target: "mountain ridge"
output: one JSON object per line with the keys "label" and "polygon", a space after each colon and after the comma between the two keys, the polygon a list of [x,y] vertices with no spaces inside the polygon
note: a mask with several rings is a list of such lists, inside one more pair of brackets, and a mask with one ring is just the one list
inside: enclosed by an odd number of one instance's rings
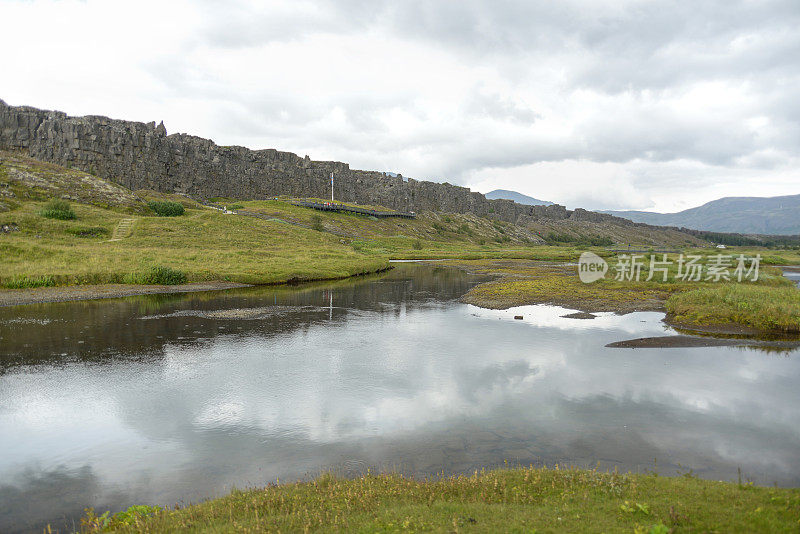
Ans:
{"label": "mountain ridge", "polygon": [[512,190],[496,189],[489,192],[484,195],[486,198],[494,200],[499,199],[511,200],[519,204],[528,205],[542,205],[546,206],[555,204],[552,202],[538,199]]}
{"label": "mountain ridge", "polygon": [[663,213],[633,210],[599,210],[605,213],[637,222],[662,226],[672,226],[717,232],[730,232],[744,234],[777,235],[800,235],[800,194],[771,197],[725,197],[708,202],[703,205],[673,213]]}

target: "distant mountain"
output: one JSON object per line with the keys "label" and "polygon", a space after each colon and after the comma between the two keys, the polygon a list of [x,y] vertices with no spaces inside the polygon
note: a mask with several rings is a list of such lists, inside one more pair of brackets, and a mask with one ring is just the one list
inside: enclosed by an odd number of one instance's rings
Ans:
{"label": "distant mountain", "polygon": [[496,189],[484,195],[488,199],[502,199],[511,200],[523,205],[552,205],[554,202],[544,201],[513,191],[500,189]]}
{"label": "distant mountain", "polygon": [[727,197],[709,202],[701,206],[674,213],[661,213],[642,211],[603,211],[607,213],[635,221],[656,225],[681,227],[718,232],[730,232],[750,234],[793,235],[800,234],[800,195],[773,197]]}

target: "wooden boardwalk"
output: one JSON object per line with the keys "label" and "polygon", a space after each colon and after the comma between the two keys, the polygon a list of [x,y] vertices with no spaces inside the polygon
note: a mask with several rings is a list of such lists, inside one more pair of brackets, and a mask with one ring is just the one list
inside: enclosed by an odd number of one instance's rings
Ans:
{"label": "wooden boardwalk", "polygon": [[335,203],[321,203],[302,201],[291,201],[291,205],[306,207],[322,211],[328,211],[352,213],[376,217],[377,218],[387,218],[392,217],[407,218],[411,219],[416,218],[416,214],[412,212],[378,211],[358,207]]}

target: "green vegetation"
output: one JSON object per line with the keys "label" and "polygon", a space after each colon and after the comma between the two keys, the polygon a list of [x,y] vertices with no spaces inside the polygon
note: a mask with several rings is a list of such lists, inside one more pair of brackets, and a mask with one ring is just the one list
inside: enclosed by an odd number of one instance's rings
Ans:
{"label": "green vegetation", "polygon": [[317,532],[614,532],[634,533],[701,532],[795,532],[800,518],[800,490],[768,488],[743,484],[700,480],[692,476],[662,477],[655,474],[621,474],[559,467],[510,469],[476,472],[472,475],[430,480],[416,480],[397,475],[367,475],[349,481],[326,474],[310,482],[281,485],[245,491],[235,490],[225,497],[175,510],[147,509],[141,512],[127,511],[102,520],[90,510],[82,525],[86,531],[145,532],[232,532],[236,531]]}
{"label": "green vegetation", "polygon": [[229,206],[228,209],[233,210],[239,210],[244,209],[244,205],[243,205],[239,203],[236,203]]}
{"label": "green vegetation", "polygon": [[94,226],[92,227],[81,227],[67,228],[66,231],[71,234],[78,237],[83,237],[87,238],[96,237],[102,237],[110,235],[109,229],[101,226]]}
{"label": "green vegetation", "polygon": [[148,206],[153,212],[162,217],[174,217],[183,215],[185,213],[185,209],[183,205],[177,202],[167,201],[149,201]]}
{"label": "green vegetation", "polygon": [[52,199],[45,205],[39,213],[43,217],[61,220],[71,220],[76,219],[76,214],[71,208],[69,203],[66,201],[58,199]]}
{"label": "green vegetation", "polygon": [[158,266],[154,266],[144,273],[131,273],[123,277],[123,282],[130,284],[172,285],[176,285],[186,283],[187,279],[185,273],[168,267]]}
{"label": "green vegetation", "polygon": [[16,275],[4,280],[2,287],[10,289],[22,289],[42,287],[48,287],[55,286],[56,284],[54,277],[46,275],[35,277],[31,277],[23,275]]}
{"label": "green vegetation", "polygon": [[38,202],[26,202],[10,214],[20,229],[0,238],[0,285],[8,286],[10,281],[23,277],[30,280],[51,277],[55,285],[111,283],[148,283],[140,273],[149,273],[152,267],[166,266],[184,273],[188,281],[222,280],[245,283],[275,283],[326,278],[341,278],[388,268],[387,256],[370,253],[359,253],[334,235],[280,222],[223,214],[216,210],[201,208],[186,209],[183,217],[140,216],[130,236],[117,241],[77,237],[86,228],[102,228],[109,234],[127,215],[123,212],[82,204],[73,206],[81,221],[65,221],[41,218],[37,214],[42,204]]}
{"label": "green vegetation", "polygon": [[575,236],[570,234],[562,234],[551,232],[544,239],[549,243],[571,243],[580,246],[611,246],[615,243],[612,239],[606,236],[584,235]]}
{"label": "green vegetation", "polygon": [[780,287],[758,286],[747,284],[722,284],[709,287],[705,287],[675,294],[666,301],[666,309],[675,320],[684,323],[703,325],[728,324],[734,323],[765,330],[776,330],[786,332],[800,332],[800,291],[794,287]]}
{"label": "green vegetation", "polygon": [[161,507],[156,506],[134,505],[125,510],[112,515],[107,511],[102,514],[97,516],[92,509],[87,509],[86,515],[81,521],[82,530],[92,532],[112,531],[119,528],[123,527],[140,525],[150,517],[164,511]]}
{"label": "green vegetation", "polygon": [[716,324],[735,324],[769,331],[800,332],[800,291],[774,267],[762,266],[758,282],[741,283],[721,282],[698,282],[675,280],[675,264],[666,282],[657,276],[647,282],[649,271],[647,265],[643,270],[639,281],[617,281],[611,272],[602,280],[588,284],[580,282],[575,266],[519,260],[455,260],[444,263],[463,268],[479,274],[496,275],[498,279],[475,286],[462,298],[466,302],[484,307],[501,309],[521,305],[543,303],[587,311],[614,311],[622,313],[633,311],[666,309],[675,320],[687,324],[703,325]]}
{"label": "green vegetation", "polygon": [[530,304],[549,304],[587,311],[611,311],[624,312],[657,309],[663,306],[663,300],[680,287],[674,284],[663,284],[655,281],[634,283],[605,280],[586,285],[578,279],[576,266],[520,260],[452,260],[444,264],[457,266],[478,274],[495,275],[498,279],[476,286],[463,297],[463,301],[483,307],[498,309]]}

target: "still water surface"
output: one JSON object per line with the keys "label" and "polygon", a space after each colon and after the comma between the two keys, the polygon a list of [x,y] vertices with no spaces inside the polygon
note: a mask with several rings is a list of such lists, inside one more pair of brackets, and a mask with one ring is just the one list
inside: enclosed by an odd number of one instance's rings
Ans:
{"label": "still water surface", "polygon": [[115,511],[130,505],[187,503],[223,494],[232,488],[305,478],[329,469],[350,476],[370,468],[419,475],[459,473],[505,464],[563,463],[675,474],[690,471],[704,478],[735,480],[740,467],[744,476],[763,484],[800,486],[800,353],[731,348],[610,349],[605,344],[635,337],[669,335],[659,313],[602,314],[593,321],[561,318],[570,311],[550,306],[527,306],[504,311],[485,310],[456,302],[478,279],[454,269],[404,263],[385,276],[291,288],[265,288],[0,308],[0,532],[26,531],[47,523],[70,526],[87,506]]}

